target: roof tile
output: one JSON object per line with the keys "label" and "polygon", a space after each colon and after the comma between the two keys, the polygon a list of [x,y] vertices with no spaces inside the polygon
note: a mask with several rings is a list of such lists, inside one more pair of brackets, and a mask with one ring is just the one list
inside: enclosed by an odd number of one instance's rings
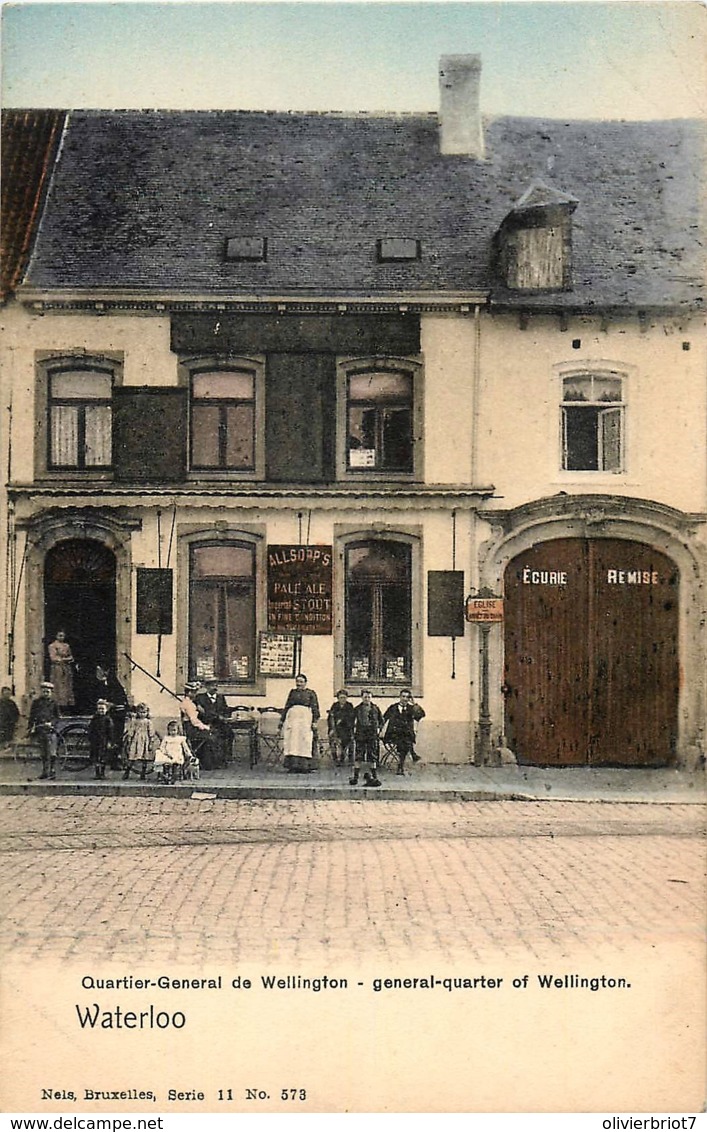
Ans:
{"label": "roof tile", "polygon": [[[348,116],[336,114],[146,111],[73,111],[69,122],[26,282],[39,289],[131,289],[222,295],[372,295],[490,289],[498,301],[533,306],[693,305],[702,301],[704,270],[699,211],[704,130],[699,122],[587,122],[503,117],[486,122],[486,160],[440,155],[437,115]],[[492,236],[530,184],[540,177],[551,192],[578,199],[573,219],[574,286],[571,292],[549,296],[506,293],[492,273]],[[421,259],[380,264],[375,243],[382,236],[420,239]],[[234,235],[267,238],[267,262],[230,261],[223,256],[227,238]]]}

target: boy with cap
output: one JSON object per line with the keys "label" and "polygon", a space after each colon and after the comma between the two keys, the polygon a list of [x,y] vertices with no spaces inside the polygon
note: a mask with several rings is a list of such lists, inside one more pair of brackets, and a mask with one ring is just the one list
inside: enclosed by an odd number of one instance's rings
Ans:
{"label": "boy with cap", "polygon": [[353,762],[354,706],[348,701],[348,692],[344,689],[340,689],[336,694],[336,700],[329,709],[328,716],[328,734],[335,763],[342,765]]}
{"label": "boy with cap", "polygon": [[355,757],[353,774],[348,783],[353,786],[358,784],[360,771],[364,766],[364,786],[381,787],[377,774],[379,734],[383,721],[379,707],[372,702],[371,691],[366,689],[361,692],[361,701],[357,706],[354,713],[354,731]]}
{"label": "boy with cap", "polygon": [[36,736],[40,745],[42,761],[42,772],[38,778],[55,780],[56,774],[55,770],[58,739],[56,724],[60,717],[59,708],[54,698],[54,685],[50,682],[46,681],[41,684],[40,696],[34,699],[31,705],[28,723],[28,734]]}

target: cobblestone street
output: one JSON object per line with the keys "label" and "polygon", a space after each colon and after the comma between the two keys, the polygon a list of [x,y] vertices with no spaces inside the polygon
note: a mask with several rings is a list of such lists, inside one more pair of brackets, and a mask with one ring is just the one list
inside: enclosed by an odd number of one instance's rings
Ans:
{"label": "cobblestone street", "polygon": [[[693,1110],[703,1096],[704,854],[700,805],[589,802],[241,800],[206,797],[197,790],[194,797],[1,796],[4,1032],[3,1059],[17,1069],[6,1087],[6,1108],[30,1110],[45,1104],[72,1112],[88,1095],[91,1111],[116,1107],[110,1090],[124,1089],[128,1109],[139,1090],[152,1099],[152,1111],[256,1111],[248,1090],[260,1089],[259,1111],[292,1111],[289,1088],[306,1096],[301,1110],[324,1112]],[[119,1008],[184,1019],[184,1030],[83,1029],[76,1011]],[[588,990],[571,989],[578,975],[598,983]],[[539,979],[559,977],[560,989],[543,990]],[[319,994],[298,986],[303,983],[330,981]],[[218,989],[190,989],[197,984],[217,976]],[[444,987],[470,975],[471,990]],[[410,990],[413,976],[434,989]],[[183,1105],[179,1089],[196,1090]],[[285,989],[267,989],[278,978]]]}
{"label": "cobblestone street", "polygon": [[701,807],[590,803],[241,801],[140,798],[7,798],[1,798],[3,865],[0,898],[4,912],[1,947],[16,962],[41,958],[127,961],[147,952],[154,961],[224,962],[337,959],[376,953],[377,958],[407,959],[427,953],[446,958],[514,955],[518,950],[541,957],[548,949],[622,950],[645,938],[699,942],[704,924],[704,852],[698,835],[703,821]]}

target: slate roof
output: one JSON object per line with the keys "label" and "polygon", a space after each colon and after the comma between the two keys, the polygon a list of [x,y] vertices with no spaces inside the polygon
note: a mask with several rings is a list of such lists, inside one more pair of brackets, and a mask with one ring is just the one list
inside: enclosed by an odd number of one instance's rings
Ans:
{"label": "slate roof", "polygon": [[0,301],[4,301],[17,285],[26,264],[36,226],[41,214],[41,203],[60,137],[65,115],[62,111],[48,110],[14,111],[9,110],[2,113],[0,149],[2,164],[0,211]]}
{"label": "slate roof", "polygon": [[[590,308],[699,305],[703,301],[704,253],[699,215],[704,130],[695,121],[635,122],[562,121],[504,117],[486,122],[486,160],[440,155],[437,115],[385,116],[217,111],[72,111],[26,281],[36,289],[117,289],[223,296],[314,295],[365,296],[490,290],[495,301],[523,306]],[[538,177],[552,190],[578,199],[573,218],[573,291],[533,296],[505,291],[492,271],[492,238],[505,217]],[[421,240],[421,259],[398,263],[377,263],[376,241],[386,236]],[[249,236],[267,238],[266,262],[225,261],[226,240]]]}

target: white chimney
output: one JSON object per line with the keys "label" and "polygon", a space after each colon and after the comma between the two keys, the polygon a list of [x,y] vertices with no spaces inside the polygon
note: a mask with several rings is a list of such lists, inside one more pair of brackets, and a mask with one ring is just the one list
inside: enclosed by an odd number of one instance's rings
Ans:
{"label": "white chimney", "polygon": [[481,55],[452,55],[441,57],[439,70],[440,92],[440,146],[442,154],[470,156],[479,159],[484,159],[484,142],[480,106]]}

